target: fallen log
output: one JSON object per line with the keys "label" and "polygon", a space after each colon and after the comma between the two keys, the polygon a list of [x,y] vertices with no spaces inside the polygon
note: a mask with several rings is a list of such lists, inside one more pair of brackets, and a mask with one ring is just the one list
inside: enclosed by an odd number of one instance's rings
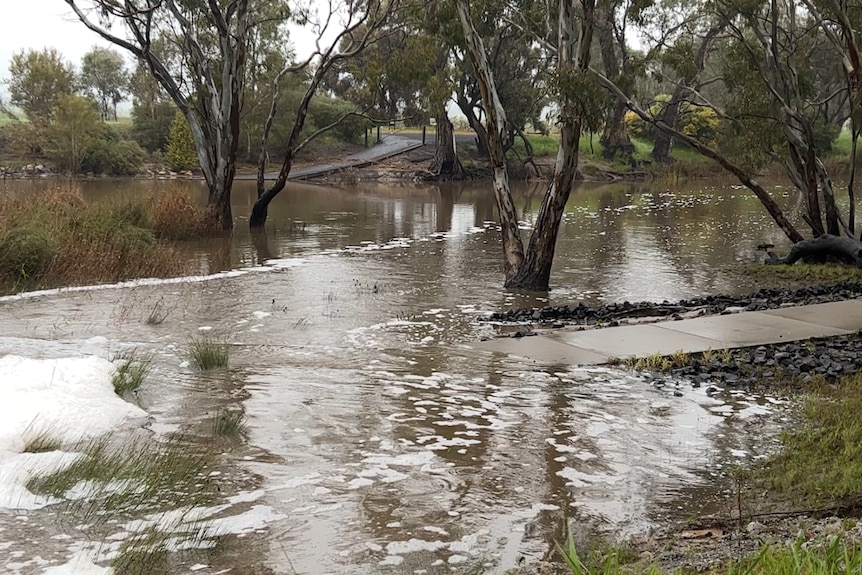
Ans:
{"label": "fallen log", "polygon": [[791,265],[800,260],[806,263],[823,263],[827,261],[837,261],[862,268],[862,242],[854,238],[828,234],[824,234],[819,237],[794,243],[786,257],[780,258],[773,252],[767,252],[768,258],[765,263]]}

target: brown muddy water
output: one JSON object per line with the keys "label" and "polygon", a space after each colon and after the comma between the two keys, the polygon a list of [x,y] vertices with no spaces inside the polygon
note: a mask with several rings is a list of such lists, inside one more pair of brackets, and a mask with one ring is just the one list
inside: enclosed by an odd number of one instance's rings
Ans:
{"label": "brown muddy water", "polygon": [[[224,542],[202,558],[173,560],[166,573],[400,573],[497,572],[550,553],[568,521],[579,538],[628,536],[706,511],[728,511],[726,468],[763,452],[762,428],[783,418],[771,399],[736,392],[710,399],[703,389],[672,381],[659,385],[618,369],[524,364],[513,358],[473,352],[465,345],[494,332],[475,318],[509,306],[675,299],[710,293],[748,291],[727,266],[758,260],[757,243],[783,243],[759,205],[745,190],[726,184],[584,186],[575,192],[565,217],[549,297],[539,298],[503,291],[494,204],[489,185],[332,187],[293,184],[272,204],[266,236],[252,238],[244,225],[254,196],[253,183],[239,182],[233,199],[237,228],[232,238],[207,241],[188,247],[201,276],[168,281],[147,281],[5,298],[0,304],[0,353],[43,358],[94,354],[106,356],[133,349],[154,359],[137,402],[150,414],[146,432],[156,436],[179,432],[195,435],[223,408],[242,410],[249,425],[248,438],[229,448],[219,444],[221,468],[211,473],[223,495],[216,508],[199,512],[216,526],[209,535]],[[0,554],[8,556],[4,573],[42,573],[84,549],[105,565],[111,543],[159,517],[128,517],[97,537],[59,505],[35,511],[0,509]],[[188,366],[188,340],[203,332],[227,340],[232,346],[230,368],[201,374]],[[84,193],[95,198],[147,191],[168,184],[148,182],[87,182]],[[541,201],[541,187],[519,191],[518,207],[528,227]],[[203,538],[175,543],[173,549],[212,546]],[[154,310],[165,316],[161,324],[146,323]],[[198,183],[184,183],[197,194],[205,193]]]}

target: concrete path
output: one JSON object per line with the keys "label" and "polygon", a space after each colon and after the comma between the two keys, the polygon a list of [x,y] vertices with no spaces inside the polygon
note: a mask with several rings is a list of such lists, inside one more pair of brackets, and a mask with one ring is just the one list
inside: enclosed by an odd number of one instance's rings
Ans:
{"label": "concrete path", "polygon": [[643,357],[658,353],[666,356],[680,350],[688,353],[789,342],[824,336],[847,335],[862,329],[862,300],[848,300],[839,302],[783,308],[759,312],[745,312],[647,324],[591,329],[580,331],[560,331],[552,334],[514,338],[501,338],[473,344],[468,347],[489,352],[518,356],[537,363],[592,365],[607,363],[611,358],[625,359],[632,356]]}
{"label": "concrete path", "polygon": [[[298,169],[292,169],[287,180],[298,180],[309,179],[350,168],[361,168],[394,156],[408,152],[423,146],[421,139],[421,135],[416,138],[408,136],[389,134],[381,137],[381,141],[373,146],[352,154],[345,156],[337,161],[329,162]],[[256,180],[256,175],[243,174],[236,177],[237,180]],[[270,172],[264,175],[266,181],[274,181],[278,176],[278,172]]]}

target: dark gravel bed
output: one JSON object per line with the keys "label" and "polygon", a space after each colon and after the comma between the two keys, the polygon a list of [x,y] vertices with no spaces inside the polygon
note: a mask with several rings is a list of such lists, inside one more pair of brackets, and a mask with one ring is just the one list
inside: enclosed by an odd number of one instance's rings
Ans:
{"label": "dark gravel bed", "polygon": [[658,320],[686,314],[710,315],[740,311],[757,311],[789,306],[822,303],[862,298],[862,282],[842,282],[837,284],[812,286],[795,289],[784,289],[780,288],[762,289],[750,294],[738,295],[713,295],[674,302],[625,302],[592,307],[581,304],[518,309],[495,313],[478,319],[482,321],[506,324],[535,324],[547,327],[561,327],[575,325],[603,325],[612,326],[625,319],[652,318]]}
{"label": "dark gravel bed", "polygon": [[749,387],[755,385],[791,387],[800,386],[819,380],[830,382],[841,376],[852,375],[862,370],[862,332],[851,335],[817,338],[794,342],[729,350],[722,350],[705,354],[691,354],[689,364],[671,369],[669,375],[691,381],[695,388],[705,384],[707,393],[719,390],[714,385],[725,387]]}

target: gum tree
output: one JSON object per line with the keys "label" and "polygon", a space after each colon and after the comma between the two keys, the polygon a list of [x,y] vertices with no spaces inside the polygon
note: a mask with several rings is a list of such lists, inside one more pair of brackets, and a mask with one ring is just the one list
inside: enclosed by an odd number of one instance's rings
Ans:
{"label": "gum tree", "polygon": [[[115,45],[129,52],[145,65],[185,118],[192,133],[200,167],[208,187],[207,220],[213,228],[227,230],[233,227],[230,199],[235,172],[240,126],[239,120],[243,102],[247,45],[251,21],[249,17],[249,0],[190,2],[178,0],[64,0],[87,27]],[[170,37],[180,50],[180,66],[173,66],[153,48],[158,37]],[[114,32],[113,25],[121,23],[127,35],[121,36]]]}
{"label": "gum tree", "polygon": [[560,0],[557,7],[557,36],[555,82],[560,112],[560,143],[553,176],[545,194],[526,251],[521,240],[517,213],[510,189],[504,152],[508,132],[506,113],[499,96],[495,78],[484,43],[474,25],[467,0],[452,0],[456,6],[464,34],[466,50],[474,70],[487,116],[490,155],[494,176],[494,190],[502,231],[506,287],[547,292],[557,237],[564,210],[578,173],[579,139],[583,128],[596,128],[597,104],[603,98],[588,74],[595,13],[595,0],[582,0],[579,14],[572,0]]}

